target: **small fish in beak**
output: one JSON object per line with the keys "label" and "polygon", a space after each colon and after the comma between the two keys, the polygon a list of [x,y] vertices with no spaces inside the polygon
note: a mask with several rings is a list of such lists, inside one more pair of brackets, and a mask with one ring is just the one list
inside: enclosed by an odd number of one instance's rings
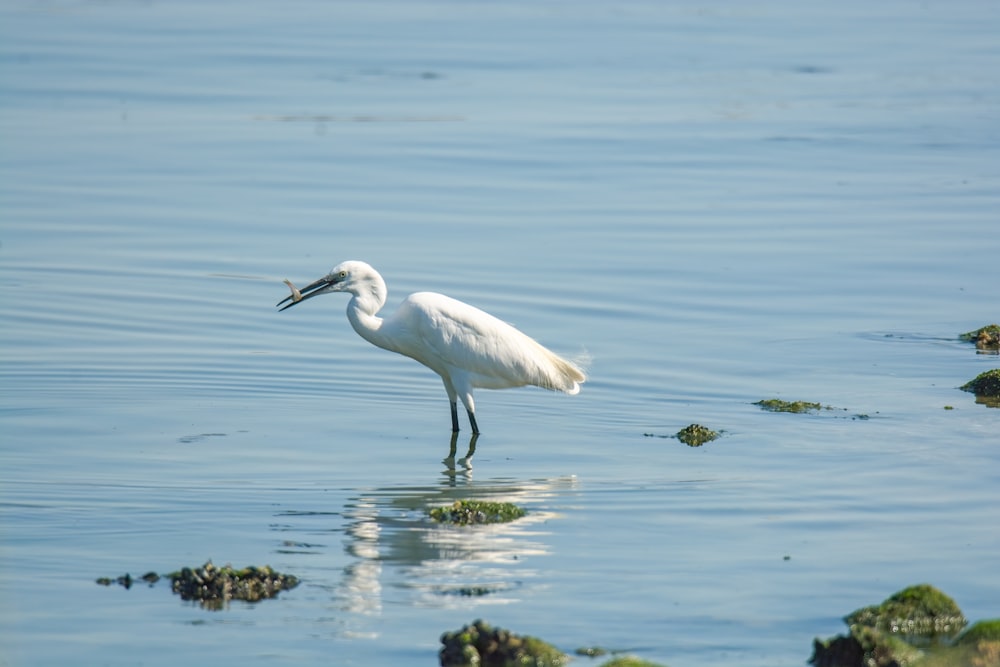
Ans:
{"label": "small fish in beak", "polygon": [[299,289],[289,280],[285,279],[283,282],[290,288],[291,292],[291,297],[294,304],[302,300],[302,295]]}

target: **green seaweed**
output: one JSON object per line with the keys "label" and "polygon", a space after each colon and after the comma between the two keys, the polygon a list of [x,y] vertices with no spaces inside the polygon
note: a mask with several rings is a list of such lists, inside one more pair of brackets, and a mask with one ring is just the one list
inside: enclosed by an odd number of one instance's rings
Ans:
{"label": "green seaweed", "polygon": [[471,500],[459,500],[448,506],[431,509],[428,514],[433,519],[440,522],[461,525],[504,523],[513,521],[527,515],[525,510],[511,503],[502,502]]}

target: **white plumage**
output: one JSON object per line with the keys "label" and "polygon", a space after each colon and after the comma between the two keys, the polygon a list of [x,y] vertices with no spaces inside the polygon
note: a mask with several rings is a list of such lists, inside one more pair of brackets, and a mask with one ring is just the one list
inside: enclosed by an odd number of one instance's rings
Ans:
{"label": "white plumage", "polygon": [[380,274],[368,264],[360,261],[347,261],[338,265],[327,275],[299,291],[292,286],[293,294],[280,302],[279,306],[290,300],[281,310],[317,295],[333,292],[346,292],[353,295],[347,306],[347,316],[356,332],[374,345],[405,355],[423,364],[441,376],[450,402],[453,431],[458,432],[457,401],[461,400],[467,412],[473,433],[480,433],[475,419],[474,388],[498,389],[531,385],[572,394],[578,393],[587,376],[577,365],[558,356],[512,326],[477,308],[444,295],[430,292],[418,292],[407,297],[392,316],[384,319],[377,316],[387,297],[386,285]]}

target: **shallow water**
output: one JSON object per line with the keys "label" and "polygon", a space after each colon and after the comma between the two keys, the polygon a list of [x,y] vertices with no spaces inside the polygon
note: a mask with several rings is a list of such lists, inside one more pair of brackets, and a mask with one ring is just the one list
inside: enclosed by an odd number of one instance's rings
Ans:
{"label": "shallow water", "polygon": [[[842,631],[841,616],[910,584],[928,581],[952,595],[971,619],[998,616],[998,413],[955,388],[998,362],[955,337],[998,318],[996,219],[1000,204],[998,11],[988,3],[867,5],[594,3],[243,3],[239,6],[174,3],[26,3],[0,8],[0,168],[2,325],[0,663],[9,665],[235,663],[435,664],[439,635],[480,617],[562,647],[604,645],[672,665],[802,665],[814,638]],[[588,357],[591,379],[575,398],[530,389],[477,394],[481,436],[471,463],[449,460],[448,408],[438,378],[415,363],[371,347],[352,332],[335,295],[277,314],[286,276],[302,285],[345,258],[365,259],[383,271],[391,308],[409,291],[438,290],[483,307],[567,355]],[[205,562],[270,565],[303,581],[275,600],[210,613],[171,595],[166,585],[100,588],[94,578],[196,566]],[[424,510],[466,496],[524,504],[528,518],[502,527],[456,531],[428,525]],[[751,403],[770,397],[819,401],[836,409],[808,415],[767,414]],[[722,438],[695,450],[667,437],[693,421],[724,431]]]}

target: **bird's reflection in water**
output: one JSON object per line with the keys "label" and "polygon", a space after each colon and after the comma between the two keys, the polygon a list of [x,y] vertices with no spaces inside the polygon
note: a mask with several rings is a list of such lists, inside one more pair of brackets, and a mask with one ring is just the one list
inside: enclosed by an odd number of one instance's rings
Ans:
{"label": "bird's reflection in water", "polygon": [[345,568],[341,593],[347,611],[363,615],[378,615],[382,609],[382,595],[381,584],[382,562],[380,556],[379,538],[378,509],[373,501],[360,499],[347,506],[343,515],[349,522],[346,532],[349,538],[346,548],[348,553],[356,559]]}
{"label": "bird's reflection in water", "polygon": [[456,464],[462,467],[464,473],[471,473],[472,463],[472,458],[475,453],[476,444],[480,434],[474,432],[469,441],[466,454],[461,458],[456,461],[455,456],[457,452],[457,444],[459,436],[459,432],[452,432],[450,440],[450,447],[448,455],[442,460],[447,468],[444,474],[453,478],[458,472],[456,468]]}
{"label": "bird's reflection in water", "polygon": [[[470,475],[454,474],[454,468],[449,468],[438,482],[432,486],[386,487],[360,491],[345,507],[347,550],[353,561],[345,568],[337,596],[343,609],[363,617],[378,616],[386,602],[424,607],[470,606],[510,603],[529,593],[531,580],[539,574],[533,559],[551,552],[542,526],[558,515],[544,508],[553,505],[553,498],[575,493],[576,477],[533,480],[492,480],[473,482]],[[528,515],[511,523],[468,526],[438,524],[427,516],[431,508],[450,505],[458,500],[488,500],[514,503],[526,509]],[[369,626],[356,616],[353,635],[377,634],[376,625],[366,630],[356,626]],[[468,461],[477,443],[475,435],[469,443],[469,453],[459,461]],[[444,460],[454,462],[456,438],[451,439],[452,454]]]}

